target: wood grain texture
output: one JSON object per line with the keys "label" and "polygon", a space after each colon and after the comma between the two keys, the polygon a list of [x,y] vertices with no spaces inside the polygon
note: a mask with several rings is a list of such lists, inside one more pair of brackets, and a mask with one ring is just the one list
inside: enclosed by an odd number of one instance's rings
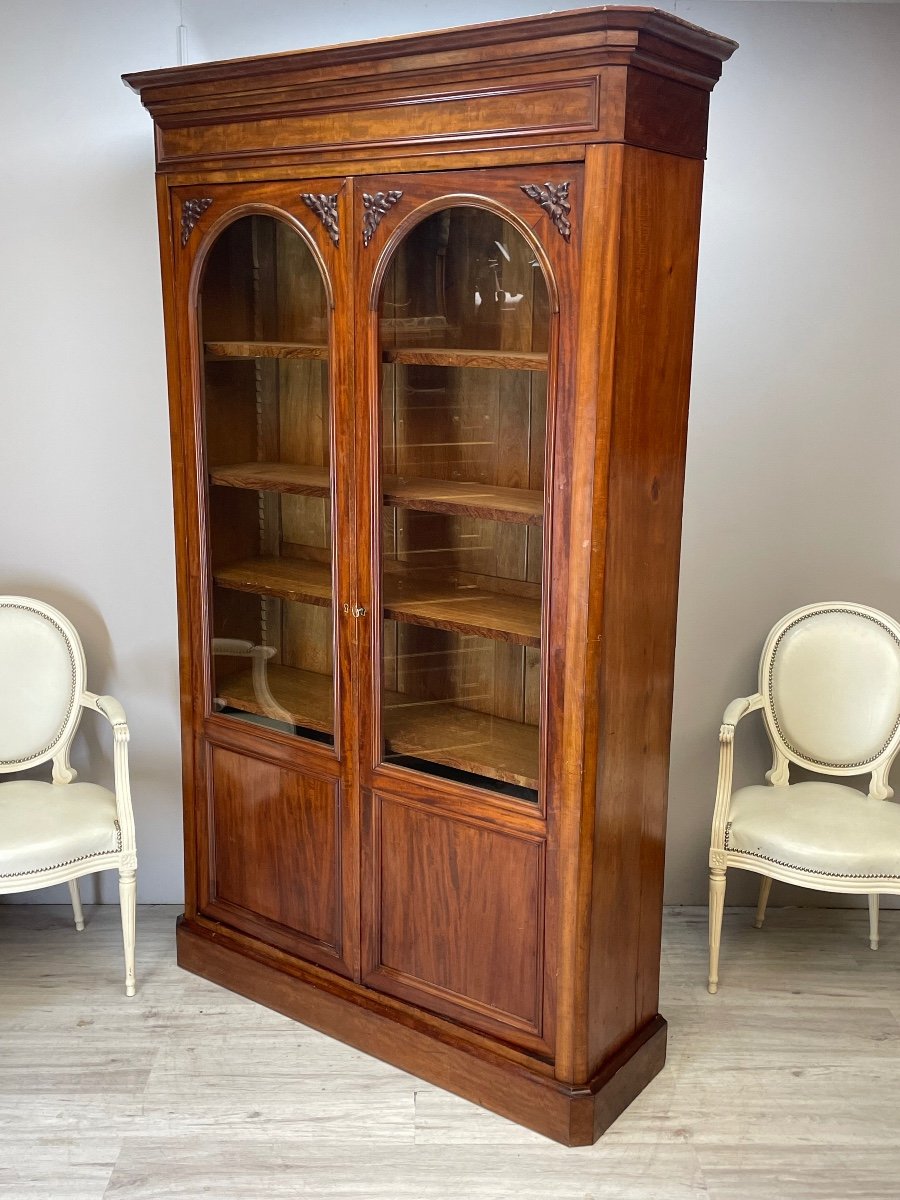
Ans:
{"label": "wood grain texture", "polygon": [[161,137],[161,162],[180,163],[233,155],[236,132],[252,150],[252,142],[265,145],[270,154],[301,147],[325,152],[333,146],[364,146],[372,141],[372,129],[377,126],[380,145],[406,145],[440,140],[439,126],[454,128],[456,140],[477,140],[488,135],[493,139],[527,134],[545,137],[566,134],[576,137],[596,128],[597,80],[591,77],[582,79],[554,79],[479,89],[448,87],[429,94],[424,105],[420,96],[394,96],[382,104],[372,93],[364,107],[342,99],[274,117],[261,113],[245,115],[238,132],[229,121],[165,127]]}
{"label": "wood grain texture", "polygon": [[[424,756],[432,761],[527,788],[537,787],[539,745],[537,728],[446,703],[421,703],[403,693],[386,692],[383,701],[387,756],[404,755]],[[276,664],[267,668],[267,683],[277,702],[289,712],[297,724],[325,732],[333,729],[333,685],[330,676]],[[271,716],[258,694],[250,670],[232,673],[217,683],[217,697],[242,711]]]}
{"label": "wood grain texture", "polygon": [[423,511],[441,512],[539,526],[543,519],[543,491],[451,480],[406,478],[386,476],[384,480],[384,500],[386,504],[406,507]]}
{"label": "wood grain texture", "polygon": [[543,845],[540,840],[511,834],[374,796],[371,827],[374,840],[375,897],[368,936],[370,956],[364,979],[369,985],[450,1015],[464,1011],[468,1019],[489,1029],[502,1025],[540,1036],[543,926]]}
{"label": "wood grain texture", "polygon": [[392,363],[454,367],[460,368],[469,367],[489,369],[547,371],[547,355],[541,353],[450,348],[398,348],[386,348],[383,352],[383,361]]}
{"label": "wood grain texture", "polygon": [[[267,667],[266,678],[269,687],[278,704],[289,712],[297,724],[321,731],[331,731],[334,724],[333,715],[334,703],[332,676],[276,663]],[[271,716],[267,705],[261,701],[251,670],[236,671],[217,682],[217,697],[224,703],[244,711],[264,716]]]}
{"label": "wood grain texture", "polygon": [[[384,480],[384,500],[386,504],[419,510],[472,516],[539,526],[543,518],[543,492],[460,481],[387,476]],[[217,466],[210,472],[211,483],[224,486],[327,497],[330,491],[330,476],[325,468],[287,463],[254,461]]]}
{"label": "wood grain texture", "polygon": [[609,321],[615,311],[615,342],[607,369],[616,379],[609,444],[602,637],[592,893],[589,1064],[591,1070],[657,1011],[659,947],[681,517],[700,210],[702,164],[625,147],[622,154],[621,227],[617,277],[608,280]]}
{"label": "wood grain texture", "polygon": [[211,358],[244,359],[271,358],[288,360],[299,359],[327,360],[329,356],[328,346],[319,344],[287,342],[256,341],[205,341],[205,351]]}
{"label": "wood grain texture", "polygon": [[444,586],[417,578],[411,574],[408,578],[401,575],[387,577],[385,583],[384,613],[388,618],[495,638],[522,645],[536,646],[540,644],[540,602],[531,598],[505,594],[472,586]]}
{"label": "wood grain texture", "polygon": [[418,702],[407,694],[387,692],[384,696],[384,730],[386,759],[396,755],[424,757],[435,762],[529,789],[536,789],[538,785],[539,751],[539,732],[537,727],[457,705],[438,702]]}
{"label": "wood grain texture", "polygon": [[330,492],[330,477],[326,468],[277,462],[249,462],[232,464],[214,468],[210,474],[211,483],[219,485],[256,490],[272,490],[287,493],[326,497]]}
{"label": "wood grain texture", "polygon": [[211,817],[213,844],[210,897],[203,911],[303,955],[307,940],[315,949],[339,958],[341,925],[339,808],[335,784],[215,747],[211,752]]}
{"label": "wood grain texture", "polygon": [[[499,593],[468,585],[454,586],[453,581],[444,586],[414,577],[389,577],[385,601],[385,614],[389,619],[467,632],[534,647],[540,644],[540,603],[530,598]],[[331,573],[328,564],[307,559],[289,558],[254,558],[215,569],[215,582],[222,587],[328,607],[331,603]]]}
{"label": "wood grain texture", "polygon": [[[271,161],[280,154],[292,161],[330,156],[336,149],[370,158],[373,147],[394,146],[412,155],[428,147],[498,149],[513,138],[517,144],[623,140],[636,134],[624,125],[626,76],[648,73],[658,90],[670,82],[685,83],[700,94],[710,91],[735,44],[664,13],[649,10],[585,9],[457,30],[246,60],[241,65],[217,64],[132,74],[124,78],[139,94],[159,125],[159,166]],[[694,139],[652,147],[701,156],[704,142]],[[657,114],[660,100],[653,94],[633,99]],[[698,116],[690,132],[705,134],[705,123]]]}
{"label": "wood grain texture", "polygon": [[331,571],[329,564],[296,558],[267,558],[259,557],[217,568],[214,581],[223,587],[317,605],[330,606],[332,601]]}

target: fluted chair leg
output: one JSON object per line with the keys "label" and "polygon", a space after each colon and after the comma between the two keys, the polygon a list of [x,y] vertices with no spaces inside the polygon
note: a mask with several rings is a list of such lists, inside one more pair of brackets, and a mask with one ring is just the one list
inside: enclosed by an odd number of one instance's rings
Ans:
{"label": "fluted chair leg", "polygon": [[68,884],[74,916],[76,931],[84,931],[84,920],[77,879],[71,879]]}
{"label": "fluted chair leg", "polygon": [[135,935],[136,913],[136,871],[120,871],[119,888],[126,974],[126,996],[135,996]]}
{"label": "fluted chair leg", "polygon": [[708,991],[714,995],[718,989],[718,966],[725,893],[725,869],[711,868],[709,874],[709,968]]}
{"label": "fluted chair leg", "polygon": [[877,951],[879,944],[879,893],[868,895],[869,917],[869,932],[870,948]]}
{"label": "fluted chair leg", "polygon": [[763,925],[772,884],[772,879],[767,876],[762,876],[760,882],[760,886],[757,909],[754,924],[757,929],[761,929]]}

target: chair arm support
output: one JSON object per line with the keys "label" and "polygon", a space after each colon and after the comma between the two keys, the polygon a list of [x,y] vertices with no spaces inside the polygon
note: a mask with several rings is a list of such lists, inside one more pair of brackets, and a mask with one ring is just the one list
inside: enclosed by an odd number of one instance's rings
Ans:
{"label": "chair arm support", "polygon": [[[733,743],[736,726],[745,715],[762,707],[764,702],[762,695],[757,693],[752,696],[739,698],[731,702],[725,711],[719,733],[720,751],[718,780],[711,834],[710,866],[721,866],[721,853],[724,849],[725,830],[731,798],[733,777]],[[714,855],[718,861],[713,862]]]}
{"label": "chair arm support", "polygon": [[129,732],[123,707],[113,696],[100,696],[84,691],[80,701],[83,706],[99,713],[107,719],[112,727],[114,736],[114,772],[117,815],[122,842],[123,860],[122,867],[134,869],[136,865],[134,822],[130,786],[128,755]]}

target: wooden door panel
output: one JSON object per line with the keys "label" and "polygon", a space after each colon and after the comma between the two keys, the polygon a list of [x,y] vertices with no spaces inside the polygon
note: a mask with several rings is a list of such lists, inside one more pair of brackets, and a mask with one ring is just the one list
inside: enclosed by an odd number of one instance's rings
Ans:
{"label": "wooden door panel", "polygon": [[[352,682],[353,631],[340,613],[353,588],[352,356],[348,349],[351,256],[334,235],[350,221],[351,184],[337,177],[273,182],[181,184],[165,194],[173,232],[171,298],[179,334],[173,341],[173,419],[183,660],[189,661],[194,735],[185,748],[194,767],[186,803],[187,915],[199,914],[344,974],[358,974],[358,914],[356,768]],[[274,591],[258,576],[235,567],[272,558],[296,574],[318,572],[322,602]]]}
{"label": "wooden door panel", "polygon": [[341,859],[339,783],[213,746],[209,755],[210,809],[210,888],[205,913],[280,947],[334,967],[341,954]]}
{"label": "wooden door panel", "polygon": [[367,851],[371,921],[364,919],[367,956],[365,983],[430,1009],[530,1045],[541,1044],[543,999],[544,879],[544,840],[377,795],[365,807],[369,835]]}

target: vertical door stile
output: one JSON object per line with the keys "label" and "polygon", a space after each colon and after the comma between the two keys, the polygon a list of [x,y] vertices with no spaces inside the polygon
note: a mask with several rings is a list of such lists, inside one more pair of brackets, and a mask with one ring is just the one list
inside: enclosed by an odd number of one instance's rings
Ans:
{"label": "vertical door stile", "polygon": [[335,410],[338,435],[335,471],[339,536],[337,550],[341,577],[335,605],[335,617],[344,659],[341,707],[343,792],[341,817],[344,833],[343,918],[347,962],[354,981],[360,979],[360,820],[361,714],[360,641],[362,627],[352,614],[361,588],[365,539],[360,537],[361,506],[365,507],[362,483],[367,477],[367,464],[360,454],[366,427],[359,394],[364,378],[358,356],[357,317],[357,262],[354,179],[345,179],[338,195],[339,229],[333,326]]}

